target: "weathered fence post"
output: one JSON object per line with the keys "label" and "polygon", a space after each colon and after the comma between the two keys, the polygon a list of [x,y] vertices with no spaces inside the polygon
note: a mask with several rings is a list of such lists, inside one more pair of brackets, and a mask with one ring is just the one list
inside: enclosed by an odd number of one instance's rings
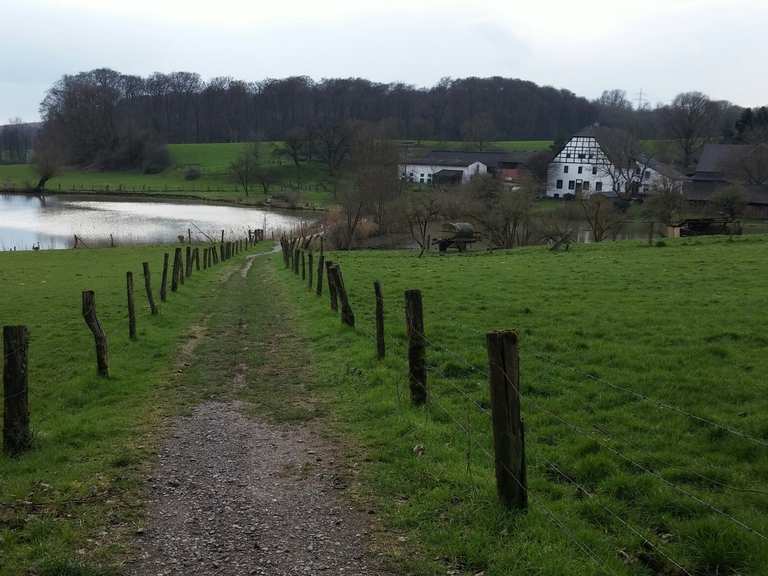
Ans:
{"label": "weathered fence post", "polygon": [[344,285],[342,273],[339,264],[334,264],[332,268],[333,278],[334,285],[341,305],[341,321],[349,326],[354,327],[355,323],[355,319],[354,314],[349,303],[348,296]]}
{"label": "weathered fence post", "polygon": [[199,247],[195,247],[193,251],[193,259],[195,263],[196,270],[200,272],[200,252]]}
{"label": "weathered fence post", "polygon": [[427,402],[427,373],[425,357],[426,343],[424,333],[422,298],[420,290],[406,290],[405,297],[406,323],[408,340],[409,384],[412,403],[418,406]]}
{"label": "weathered fence post", "polygon": [[327,278],[328,282],[328,286],[330,301],[330,307],[333,312],[338,311],[338,301],[336,289],[334,282],[333,274],[331,268],[335,265],[331,260],[325,262]]}
{"label": "weathered fence post", "polygon": [[208,248],[204,246],[203,251],[203,270],[207,270],[208,266]]}
{"label": "weathered fence post", "polygon": [[12,456],[17,455],[31,447],[32,439],[29,422],[28,387],[28,330],[26,326],[3,326],[3,344],[4,356],[3,381],[4,408],[3,425],[3,446],[4,452]]}
{"label": "weathered fence post", "polygon": [[176,292],[178,289],[181,273],[180,274],[181,254],[181,248],[177,247],[175,249],[173,267],[172,271],[172,275],[171,288],[172,292]]}
{"label": "weathered fence post", "polygon": [[322,295],[323,278],[324,274],[324,262],[325,258],[321,251],[319,259],[317,270],[316,293],[317,297]]}
{"label": "weathered fence post", "polygon": [[126,275],[127,301],[129,328],[129,337],[132,341],[136,339],[136,325],[135,308],[134,297],[133,272],[127,272]]}
{"label": "weathered fence post", "polygon": [[524,447],[524,431],[520,405],[518,335],[513,331],[499,331],[487,333],[487,346],[489,362],[489,377],[497,488],[498,496],[505,507],[523,509],[527,508],[527,478]]}
{"label": "weathered fence post", "polygon": [[305,251],[301,250],[301,276],[302,280],[306,280],[306,260]]}
{"label": "weathered fence post", "polygon": [[169,253],[164,253],[163,264],[163,268],[161,281],[160,296],[162,302],[165,302],[167,298],[167,283],[168,277],[169,257]]}
{"label": "weathered fence post", "polygon": [[294,252],[294,274],[298,275],[299,274],[300,264],[300,258],[301,250],[297,247]]}
{"label": "weathered fence post", "polygon": [[376,333],[377,356],[380,360],[385,358],[384,318],[383,297],[380,283],[377,279],[374,283],[375,301],[376,307],[375,311]]}
{"label": "weathered fence post", "polygon": [[192,273],[193,259],[191,246],[187,245],[185,251],[186,253],[185,276],[190,277]]}
{"label": "weathered fence post", "polygon": [[307,276],[307,285],[309,290],[311,290],[313,286],[313,272],[314,268],[313,253],[309,252],[308,256],[308,260],[307,267],[308,265]]}
{"label": "weathered fence post", "polygon": [[149,306],[150,307],[151,315],[156,315],[158,312],[154,299],[151,286],[151,280],[150,267],[148,262],[143,262],[142,264],[144,277],[145,289]]}
{"label": "weathered fence post", "polygon": [[108,352],[108,346],[107,337],[97,317],[95,309],[95,295],[93,291],[87,290],[82,292],[82,313],[85,321],[94,336],[97,360],[97,368],[99,376],[105,377],[109,377]]}

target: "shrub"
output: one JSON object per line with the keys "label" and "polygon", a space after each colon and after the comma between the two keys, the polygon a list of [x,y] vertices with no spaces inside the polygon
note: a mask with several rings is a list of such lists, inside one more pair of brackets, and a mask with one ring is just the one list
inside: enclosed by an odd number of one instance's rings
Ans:
{"label": "shrub", "polygon": [[201,170],[199,166],[190,166],[185,169],[184,174],[184,180],[191,181],[196,180],[200,178],[202,174]]}
{"label": "shrub", "polygon": [[162,144],[152,143],[147,146],[145,150],[142,166],[142,170],[144,174],[158,174],[170,166],[171,162],[170,155],[166,146]]}

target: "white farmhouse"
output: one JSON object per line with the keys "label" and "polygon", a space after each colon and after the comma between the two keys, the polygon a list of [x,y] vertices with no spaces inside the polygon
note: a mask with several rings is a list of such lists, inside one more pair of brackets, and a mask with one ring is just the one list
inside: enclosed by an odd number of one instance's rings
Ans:
{"label": "white farmhouse", "polygon": [[412,182],[424,184],[458,184],[467,182],[475,176],[486,174],[488,170],[488,165],[479,159],[476,154],[457,151],[433,151],[424,156],[413,159],[404,159],[399,166],[400,177]]}
{"label": "white farmhouse", "polygon": [[635,162],[634,170],[619,170],[612,162],[606,150],[600,143],[600,128],[592,126],[582,130],[573,136],[555,156],[548,166],[546,196],[554,198],[562,198],[568,195],[602,193],[608,196],[615,196],[618,191],[624,192],[633,186],[634,194],[643,195],[649,193],[654,185],[662,180],[671,180],[682,186],[683,177],[672,168],[651,160]]}

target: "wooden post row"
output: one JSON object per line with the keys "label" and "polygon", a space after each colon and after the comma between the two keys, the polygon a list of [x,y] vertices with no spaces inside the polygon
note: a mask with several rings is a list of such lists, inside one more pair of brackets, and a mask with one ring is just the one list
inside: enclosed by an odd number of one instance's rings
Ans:
{"label": "wooden post row", "polygon": [[384,315],[383,298],[380,281],[374,281],[375,305],[376,339],[377,351],[377,359],[384,359],[386,350],[385,349],[384,326]]}
{"label": "wooden post row", "polygon": [[181,248],[175,248],[171,284],[171,288],[172,292],[177,292],[179,284],[182,273],[180,272],[181,258]]}
{"label": "wooden post row", "polygon": [[316,292],[317,297],[322,295],[323,278],[325,269],[324,264],[325,258],[323,254],[321,253],[319,258],[317,271]]}
{"label": "wooden post row", "polygon": [[333,281],[333,274],[331,269],[335,264],[329,260],[325,262],[326,268],[326,272],[328,283],[328,287],[330,302],[330,307],[333,312],[338,311],[338,301],[336,289],[335,285]]}
{"label": "wooden post row", "polygon": [[151,285],[151,278],[150,267],[148,262],[143,262],[142,264],[144,277],[145,289],[150,310],[151,315],[155,315],[159,312],[155,303]]}
{"label": "wooden post row", "polygon": [[4,402],[3,425],[3,451],[10,456],[16,456],[31,447],[32,437],[29,421],[28,388],[28,340],[29,332],[26,326],[3,326],[3,350],[4,354],[3,377],[3,394]]}
{"label": "wooden post row", "polygon": [[129,337],[132,341],[136,339],[136,321],[134,297],[133,273],[129,271],[126,274],[127,300],[129,327]]}
{"label": "wooden post row", "polygon": [[408,340],[409,384],[412,403],[417,406],[422,405],[427,402],[427,374],[425,356],[426,343],[424,333],[422,298],[420,290],[406,290],[405,295],[406,327]]}
{"label": "wooden post row", "polygon": [[163,268],[161,281],[160,296],[161,301],[165,302],[167,298],[167,282],[168,278],[169,258],[169,254],[164,252],[163,264]]}
{"label": "wooden post row", "polygon": [[109,377],[108,346],[107,337],[97,317],[95,307],[95,295],[93,291],[87,290],[82,292],[82,313],[85,321],[94,336],[97,361],[97,370],[100,377]]}
{"label": "wooden post row", "polygon": [[355,317],[349,302],[347,293],[344,285],[342,273],[339,265],[335,263],[332,267],[332,274],[334,286],[341,305],[341,322],[349,326],[354,327],[355,323]]}
{"label": "wooden post row", "polygon": [[521,416],[518,341],[517,333],[513,331],[501,331],[487,333],[487,346],[489,362],[489,374],[497,490],[499,498],[506,508],[523,509],[527,507],[527,477],[524,447],[524,428]]}
{"label": "wooden post row", "polygon": [[308,266],[307,275],[307,285],[309,290],[312,290],[313,286],[313,274],[314,266],[313,257],[313,253],[309,251],[308,257],[307,268]]}

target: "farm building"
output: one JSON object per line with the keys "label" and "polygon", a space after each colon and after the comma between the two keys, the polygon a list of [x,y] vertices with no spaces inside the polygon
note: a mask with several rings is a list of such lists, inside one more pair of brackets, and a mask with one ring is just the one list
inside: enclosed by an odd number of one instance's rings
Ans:
{"label": "farm building", "polygon": [[546,195],[553,198],[562,198],[568,195],[602,193],[609,196],[628,190],[630,186],[634,188],[634,194],[640,196],[650,193],[653,185],[663,180],[675,182],[682,190],[683,176],[670,167],[646,158],[640,158],[627,168],[622,168],[611,158],[610,149],[603,140],[610,133],[598,126],[590,126],[575,134],[554,157],[548,168]]}
{"label": "farm building", "polygon": [[755,145],[706,144],[702,152],[694,173],[690,178],[690,184],[686,195],[689,202],[694,206],[705,207],[712,195],[718,190],[736,183],[742,184],[749,212],[754,216],[768,217],[768,145]]}
{"label": "farm building", "polygon": [[404,156],[399,168],[401,177],[410,181],[425,184],[455,184],[466,183],[474,176],[488,174],[503,180],[507,184],[513,184],[517,182],[525,170],[525,164],[532,153],[521,151],[510,152],[493,150],[489,151],[463,151],[433,150],[428,153],[410,158]]}

